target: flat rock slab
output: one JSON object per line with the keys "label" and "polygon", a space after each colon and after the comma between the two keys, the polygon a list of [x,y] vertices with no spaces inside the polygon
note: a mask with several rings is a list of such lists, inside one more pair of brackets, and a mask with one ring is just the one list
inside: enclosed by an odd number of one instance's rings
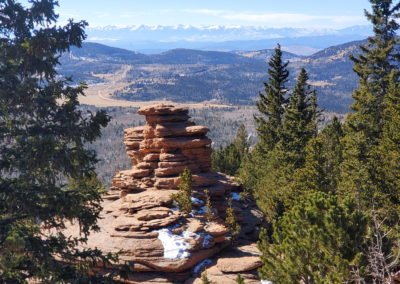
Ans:
{"label": "flat rock slab", "polygon": [[255,244],[244,246],[234,248],[228,251],[222,256],[217,260],[217,266],[219,270],[225,273],[237,273],[249,271],[254,270],[262,266],[262,262],[260,258],[260,253]]}
{"label": "flat rock slab", "polygon": [[141,107],[138,111],[139,114],[147,116],[150,115],[162,115],[181,114],[188,114],[188,108],[184,107],[177,107],[173,105],[161,104],[157,104],[159,105],[156,105]]}

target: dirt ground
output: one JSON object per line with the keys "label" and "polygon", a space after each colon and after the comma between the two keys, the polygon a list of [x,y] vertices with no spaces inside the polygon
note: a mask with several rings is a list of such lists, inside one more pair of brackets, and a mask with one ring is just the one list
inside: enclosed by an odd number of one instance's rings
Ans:
{"label": "dirt ground", "polygon": [[208,107],[222,108],[231,107],[228,105],[218,104],[205,102],[199,103],[179,103],[171,101],[162,100],[158,101],[130,101],[113,98],[111,94],[117,91],[121,91],[130,85],[126,79],[129,70],[133,67],[125,64],[119,71],[113,74],[92,74],[92,75],[106,81],[103,83],[89,85],[85,91],[85,95],[78,98],[81,104],[93,105],[99,107],[140,107],[159,103],[172,104],[179,106],[186,106],[190,108],[210,108]]}

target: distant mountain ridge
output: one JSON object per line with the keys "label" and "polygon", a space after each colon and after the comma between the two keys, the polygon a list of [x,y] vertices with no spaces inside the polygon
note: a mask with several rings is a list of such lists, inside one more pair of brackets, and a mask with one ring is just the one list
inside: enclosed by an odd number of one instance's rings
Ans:
{"label": "distant mountain ridge", "polygon": [[226,26],[218,25],[197,27],[188,25],[166,26],[153,26],[139,25],[137,26],[123,26],[89,27],[87,30],[89,41],[147,53],[157,53],[171,49],[180,48],[224,51],[254,49],[273,48],[279,40],[285,49],[291,52],[308,55],[318,50],[334,45],[365,38],[371,34],[371,26],[357,26],[340,29],[330,29],[280,28],[275,28],[251,26]]}
{"label": "distant mountain ridge", "polygon": [[[99,78],[93,77],[92,73],[113,73],[120,69],[122,65],[133,65],[132,69],[128,74],[129,87],[114,94],[115,97],[131,100],[156,100],[165,99],[183,102],[192,102],[211,101],[236,104],[253,104],[263,86],[262,82],[267,80],[267,62],[274,51],[270,49],[225,52],[182,49],[176,49],[158,54],[144,54],[94,43],[85,43],[81,49],[74,48],[62,57],[60,71],[65,75],[73,75],[76,81],[85,80],[90,83],[99,82]],[[310,76],[310,83],[317,89],[320,105],[328,111],[348,112],[351,101],[351,93],[357,86],[357,78],[352,70],[353,64],[348,55],[359,53],[359,45],[365,41],[356,41],[341,45],[329,47],[310,56],[301,56],[287,52],[283,53],[284,59],[290,61],[290,79],[289,86],[292,86],[300,68],[305,66]]]}

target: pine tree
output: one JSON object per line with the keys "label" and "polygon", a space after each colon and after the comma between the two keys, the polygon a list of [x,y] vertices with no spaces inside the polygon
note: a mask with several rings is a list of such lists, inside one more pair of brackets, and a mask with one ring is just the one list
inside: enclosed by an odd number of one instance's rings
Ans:
{"label": "pine tree", "polygon": [[399,80],[399,72],[395,62],[399,57],[399,53],[394,47],[397,41],[396,32],[399,27],[396,21],[399,17],[400,4],[392,4],[391,0],[385,1],[371,0],[372,12],[366,12],[367,17],[374,27],[374,35],[368,39],[368,43],[362,47],[363,54],[352,58],[355,64],[354,70],[359,77],[359,87],[353,94],[354,103],[352,107],[354,111],[348,118],[345,129],[346,134],[343,140],[344,150],[344,161],[342,167],[340,189],[342,196],[354,198],[360,210],[370,210],[375,207],[390,201],[382,199],[381,193],[385,191],[380,184],[381,177],[377,174],[381,165],[378,148],[385,128],[386,121],[384,115],[384,104],[391,85]]}
{"label": "pine tree", "polygon": [[311,190],[336,193],[340,174],[340,168],[342,161],[343,148],[340,141],[343,136],[343,132],[341,124],[337,118],[335,117],[331,123],[323,129],[323,131],[316,137],[310,140],[305,149],[306,154],[304,167],[297,170],[294,176],[293,189],[293,194],[301,194],[306,191]]}
{"label": "pine tree", "polygon": [[204,192],[206,198],[205,203],[205,217],[207,221],[207,222],[211,222],[214,218],[214,214],[210,197],[209,192],[210,191],[206,190]]}
{"label": "pine tree", "polygon": [[268,76],[268,82],[264,82],[264,93],[259,93],[259,100],[257,103],[257,107],[259,114],[254,117],[257,129],[257,133],[260,140],[254,148],[251,154],[246,156],[239,171],[239,176],[245,187],[249,191],[253,190],[260,179],[266,171],[265,162],[268,159],[267,154],[274,149],[275,146],[280,139],[280,132],[282,128],[284,111],[287,100],[286,95],[288,91],[286,84],[288,81],[289,73],[287,69],[289,62],[283,63],[282,52],[280,45],[275,48],[274,54],[269,61]]}
{"label": "pine tree", "polygon": [[340,205],[337,199],[334,195],[321,192],[309,191],[301,196],[293,207],[288,210],[273,226],[273,233],[271,241],[264,229],[261,235],[259,243],[259,247],[262,254],[263,265],[259,270],[261,278],[270,280],[274,283],[344,283],[350,279],[350,268],[353,262],[357,259],[362,241],[353,236],[363,236],[365,228],[365,221],[361,215],[354,214],[352,208]]}
{"label": "pine tree", "polygon": [[390,228],[399,227],[400,223],[400,148],[400,84],[397,80],[397,75],[393,72],[384,102],[384,108],[383,115],[385,123],[383,129],[382,137],[376,151],[376,155],[379,159],[377,170],[379,189],[375,196],[374,207],[381,210],[379,217],[386,219],[386,224],[390,223]]}
{"label": "pine tree", "polygon": [[238,274],[236,279],[236,283],[239,284],[245,284],[245,282],[243,278],[240,274]]}
{"label": "pine tree", "polygon": [[216,171],[222,172],[233,176],[237,174],[240,167],[248,152],[247,132],[244,124],[241,124],[238,129],[236,136],[232,143],[225,147],[221,147],[220,149],[213,151],[212,155],[212,159],[213,169]]}
{"label": "pine tree", "polygon": [[271,222],[282,215],[288,205],[291,204],[294,197],[292,190],[294,174],[296,171],[304,166],[306,153],[305,150],[307,143],[318,133],[316,128],[318,113],[316,102],[315,93],[307,83],[308,77],[306,72],[303,68],[300,73],[294,90],[289,99],[288,105],[285,111],[283,124],[281,132],[281,138],[273,150],[266,156],[265,166],[261,169],[265,172],[258,178],[259,182],[255,185],[254,196],[258,205],[266,216],[267,220]]}
{"label": "pine tree", "polygon": [[[52,0],[30,1],[26,6],[12,0],[0,2],[0,215],[0,283],[21,283],[32,277],[44,282],[90,282],[81,269],[91,261],[102,257],[98,250],[81,250],[76,247],[85,242],[90,231],[98,229],[96,222],[101,210],[100,204],[102,187],[98,180],[93,167],[97,161],[95,153],[87,149],[86,144],[94,141],[100,134],[101,128],[107,125],[109,118],[104,111],[94,113],[81,111],[77,97],[84,93],[85,85],[74,87],[71,78],[65,78],[56,73],[60,55],[74,46],[80,47],[85,37],[84,29],[87,23],[70,21],[64,26],[56,26],[57,16],[54,9],[58,2]],[[69,238],[62,233],[67,221],[80,223],[81,237]]]}
{"label": "pine tree", "polygon": [[205,272],[204,270],[201,274],[201,278],[202,284],[212,284],[212,283],[208,278],[206,270]]}
{"label": "pine tree", "polygon": [[279,44],[275,49],[274,54],[269,61],[268,76],[269,74],[268,82],[264,82],[264,93],[259,93],[259,100],[257,103],[257,108],[261,115],[255,117],[258,135],[261,141],[263,150],[268,151],[272,149],[279,139],[279,130],[282,124],[284,110],[284,106],[286,102],[285,96],[287,92],[286,84],[288,80],[289,73],[287,69],[288,62],[284,63],[282,57],[282,52]]}
{"label": "pine tree", "polygon": [[190,214],[192,210],[193,205],[191,200],[192,184],[192,174],[191,172],[187,167],[182,173],[180,176],[179,193],[175,194],[173,194],[172,198],[176,201],[180,210],[186,214]]}
{"label": "pine tree", "polygon": [[304,164],[305,152],[305,147],[310,139],[316,136],[317,132],[317,124],[318,112],[316,104],[316,94],[314,90],[313,91],[308,83],[308,75],[305,69],[301,69],[299,74],[297,80],[293,93],[290,97],[288,105],[285,112],[285,116],[282,133],[282,140],[281,140],[284,150],[288,152],[287,158],[289,162],[293,164],[295,168],[299,168]]}
{"label": "pine tree", "polygon": [[241,230],[241,226],[238,224],[233,207],[233,205],[232,198],[229,198],[228,201],[228,208],[226,209],[226,213],[225,224],[228,228],[232,236],[233,240],[235,240],[239,235]]}

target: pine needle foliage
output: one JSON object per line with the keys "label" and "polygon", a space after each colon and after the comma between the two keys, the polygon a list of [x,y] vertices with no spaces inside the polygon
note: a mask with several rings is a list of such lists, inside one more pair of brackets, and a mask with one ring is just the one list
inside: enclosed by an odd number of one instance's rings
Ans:
{"label": "pine needle foliage", "polygon": [[212,284],[212,283],[209,279],[207,275],[207,272],[205,271],[204,270],[201,274],[201,278],[202,284]]}
{"label": "pine needle foliage", "polygon": [[245,284],[244,278],[240,275],[242,274],[238,274],[236,278],[236,283],[239,284]]}
{"label": "pine needle foliage", "polygon": [[210,196],[209,191],[210,190],[205,190],[204,192],[206,200],[205,201],[205,217],[208,223],[209,222],[210,222],[215,218],[212,205]]}
{"label": "pine needle foliage", "polygon": [[286,97],[287,91],[286,84],[288,81],[289,73],[287,69],[289,62],[283,63],[282,52],[280,45],[275,48],[274,54],[269,61],[268,76],[269,74],[268,82],[264,82],[264,92],[259,94],[259,100],[257,103],[257,107],[260,115],[255,117],[257,127],[257,131],[262,144],[265,151],[269,151],[273,148],[279,139],[279,130],[283,120],[284,108],[286,101]]}
{"label": "pine needle foliage", "polygon": [[400,58],[399,50],[394,46],[399,42],[395,34],[399,28],[398,22],[400,7],[400,3],[395,4],[390,0],[386,1],[370,0],[372,7],[371,12],[365,12],[368,19],[374,27],[374,35],[369,38],[367,44],[361,47],[363,52],[357,57],[352,57],[354,63],[354,70],[359,77],[359,87],[353,94],[354,103],[352,107],[354,111],[348,118],[345,127],[346,134],[343,139],[344,151],[344,158],[339,189],[342,195],[350,197],[356,200],[360,210],[376,210],[385,204],[392,203],[393,210],[397,210],[396,206],[400,197],[397,189],[381,182],[384,178],[379,174],[391,169],[382,167],[381,153],[379,149],[386,129],[391,128],[394,121],[386,115],[391,104],[389,97],[397,95],[396,87],[400,74],[396,61]]}
{"label": "pine needle foliage", "polygon": [[353,236],[361,236],[366,232],[354,230],[361,230],[366,227],[360,224],[365,224],[364,219],[359,215],[352,213],[354,211],[339,204],[337,197],[329,193],[310,191],[299,198],[294,206],[287,211],[274,225],[273,237],[270,241],[265,229],[260,235],[259,248],[263,252],[262,256],[263,266],[258,270],[262,279],[268,279],[274,283],[346,283],[350,278],[351,265],[358,257],[362,242]]}
{"label": "pine needle foliage", "polygon": [[271,222],[280,217],[296,196],[292,192],[295,172],[304,166],[306,155],[305,149],[309,141],[317,135],[317,124],[318,110],[316,104],[315,92],[313,91],[308,83],[308,76],[306,71],[302,69],[298,77],[296,85],[293,92],[289,98],[287,107],[285,108],[284,119],[281,129],[281,138],[275,146],[263,160],[263,164],[258,167],[263,170],[254,188],[254,196],[260,209],[264,212],[268,221]]}
{"label": "pine needle foliage", "polygon": [[244,124],[241,124],[238,129],[236,136],[232,143],[227,146],[213,151],[212,156],[212,164],[215,171],[221,172],[232,176],[237,175],[238,171],[244,160],[248,154],[248,150],[249,146],[247,140],[248,135]]}
{"label": "pine needle foliage", "polygon": [[174,194],[173,194],[172,198],[176,201],[180,210],[186,214],[190,214],[192,210],[193,206],[191,198],[192,186],[192,175],[191,171],[187,168],[181,173],[180,177],[179,192],[180,193]]}
{"label": "pine needle foliage", "polygon": [[[82,250],[77,247],[85,242],[90,232],[98,229],[96,222],[99,217],[102,187],[98,180],[95,172],[96,154],[85,146],[100,136],[102,128],[107,125],[109,118],[103,110],[96,113],[82,111],[77,97],[83,94],[86,86],[82,84],[75,86],[71,78],[62,77],[56,72],[61,54],[69,51],[72,46],[81,47],[83,41],[86,37],[84,29],[88,23],[70,21],[64,26],[57,25],[58,15],[54,12],[58,1],[50,0],[29,1],[26,5],[10,0],[0,2],[0,204],[0,283],[23,283],[33,278],[44,283],[66,283],[89,282],[91,278],[85,273],[85,269],[96,261],[106,261],[99,250]],[[69,221],[79,224],[81,235],[69,238],[62,233]]]}
{"label": "pine needle foliage", "polygon": [[237,219],[234,211],[232,198],[229,198],[228,201],[228,208],[226,209],[226,213],[225,224],[228,228],[231,234],[234,241],[239,235],[241,230],[241,227],[237,221]]}

